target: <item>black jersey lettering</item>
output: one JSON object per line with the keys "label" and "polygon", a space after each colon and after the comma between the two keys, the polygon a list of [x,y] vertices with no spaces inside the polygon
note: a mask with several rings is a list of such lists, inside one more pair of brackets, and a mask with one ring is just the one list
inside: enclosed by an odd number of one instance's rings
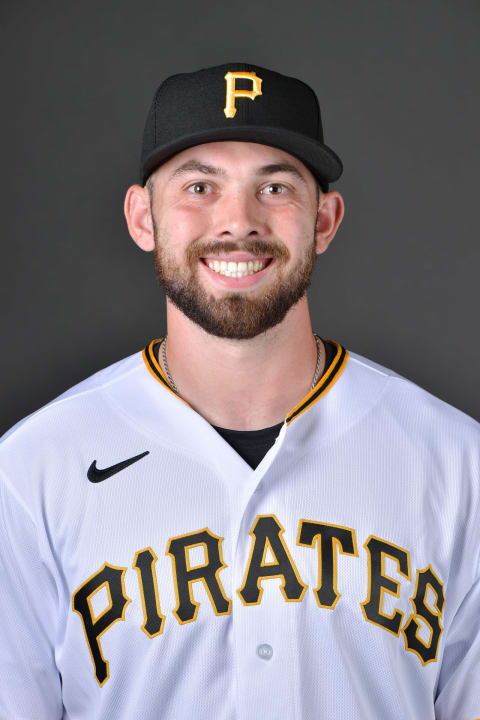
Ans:
{"label": "black jersey lettering", "polygon": [[[79,614],[82,622],[85,635],[94,666],[95,677],[101,686],[105,683],[109,676],[109,664],[103,656],[99,640],[102,635],[115,623],[120,620],[124,620],[126,607],[130,601],[125,592],[124,577],[127,568],[117,567],[105,563],[103,567],[80,586],[72,596],[72,609]],[[91,602],[92,598],[101,588],[105,588],[109,599],[108,607],[95,617]]]}
{"label": "black jersey lettering", "polygon": [[[445,597],[443,585],[430,566],[422,570],[417,570],[417,577],[415,593],[411,600],[415,611],[408,619],[402,631],[404,635],[406,649],[415,653],[424,665],[437,659],[440,638],[443,630],[440,621],[443,612]],[[430,629],[430,637],[429,642],[424,642],[418,635],[420,625],[417,618],[425,620]],[[435,606],[436,610],[432,610],[425,602],[429,586],[435,594]]]}
{"label": "black jersey lettering", "polygon": [[152,548],[148,547],[136,553],[133,566],[137,570],[144,614],[144,623],[141,629],[150,637],[154,637],[162,633],[164,628],[165,616],[161,613],[155,569],[155,565],[157,557]]}
{"label": "black jersey lettering", "polygon": [[[252,544],[242,586],[237,592],[245,605],[259,604],[263,595],[262,580],[269,578],[280,577],[283,581],[280,588],[285,600],[298,602],[302,600],[308,586],[302,582],[297,569],[283,538],[284,529],[275,515],[262,515],[257,517],[251,530]],[[270,550],[274,558],[273,562],[265,562],[266,550]]]}
{"label": "black jersey lettering", "polygon": [[410,572],[409,553],[403,548],[371,535],[364,545],[368,554],[368,565],[369,575],[367,600],[360,605],[367,621],[373,623],[398,636],[402,619],[404,614],[397,609],[389,616],[382,611],[382,603],[384,591],[399,598],[399,583],[385,574],[384,562],[387,555],[396,561],[399,573],[410,581]]}
{"label": "black jersey lettering", "polygon": [[[166,553],[171,556],[172,560],[175,591],[177,600],[177,606],[173,612],[179,623],[183,624],[196,619],[200,603],[194,601],[192,587],[193,583],[201,581],[204,585],[212,604],[213,609],[216,615],[224,615],[229,613],[231,609],[231,601],[226,596],[219,577],[220,571],[226,566],[223,561],[221,549],[222,538],[211,533],[207,527],[199,531],[176,537],[169,540]],[[188,550],[197,546],[204,547],[205,563],[198,566],[191,567],[189,561]]]}
{"label": "black jersey lettering", "polygon": [[358,556],[356,545],[355,531],[351,528],[304,520],[300,519],[297,544],[309,547],[313,547],[316,542],[318,543],[318,584],[314,591],[317,602],[320,607],[334,608],[340,596],[337,589],[337,550],[343,554]]}

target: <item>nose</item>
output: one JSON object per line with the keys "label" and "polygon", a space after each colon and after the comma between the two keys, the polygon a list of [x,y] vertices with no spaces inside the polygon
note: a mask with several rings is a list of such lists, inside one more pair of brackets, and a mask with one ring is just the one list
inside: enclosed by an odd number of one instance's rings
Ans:
{"label": "nose", "polygon": [[267,234],[268,226],[265,210],[254,195],[238,190],[227,192],[216,202],[213,220],[213,234],[218,238],[237,240],[248,237],[263,237]]}

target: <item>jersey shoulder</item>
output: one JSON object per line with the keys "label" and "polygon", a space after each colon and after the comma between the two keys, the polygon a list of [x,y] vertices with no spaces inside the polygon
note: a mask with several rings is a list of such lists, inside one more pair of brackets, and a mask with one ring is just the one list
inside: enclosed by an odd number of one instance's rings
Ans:
{"label": "jersey shoulder", "polygon": [[38,426],[48,425],[49,421],[62,414],[64,410],[68,414],[69,410],[94,403],[101,397],[104,390],[116,383],[127,381],[133,382],[134,375],[143,369],[142,353],[139,351],[96,372],[73,386],[46,404],[17,422],[0,439],[0,446],[34,430]]}
{"label": "jersey shoulder", "polygon": [[411,420],[415,426],[453,432],[455,438],[458,431],[460,437],[467,437],[480,444],[480,423],[470,416],[395,371],[353,352],[349,351],[349,358],[350,368],[356,383],[367,382],[383,386],[382,401],[397,418],[403,417]]}

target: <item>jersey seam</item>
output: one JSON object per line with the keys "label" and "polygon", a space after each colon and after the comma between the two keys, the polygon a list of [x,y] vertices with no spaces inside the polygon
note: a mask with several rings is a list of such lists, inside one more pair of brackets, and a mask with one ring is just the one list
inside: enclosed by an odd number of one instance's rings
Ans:
{"label": "jersey seam", "polygon": [[157,447],[169,449],[179,452],[183,455],[187,455],[196,462],[200,462],[207,469],[211,472],[212,465],[207,463],[207,461],[200,459],[197,453],[189,451],[186,446],[175,442],[167,441],[162,437],[160,441],[158,436],[145,425],[142,420],[139,421],[134,417],[110,395],[106,392],[105,397],[109,403],[115,407],[118,412],[124,419],[136,432],[140,433],[145,437],[154,442]]}
{"label": "jersey seam", "polygon": [[19,422],[19,426],[14,430],[15,426],[11,427],[11,431],[7,431],[6,436],[0,439],[0,444],[8,442],[10,438],[14,436],[33,421],[36,417],[41,415],[48,411],[55,406],[62,404],[74,399],[83,397],[99,391],[104,390],[110,386],[122,380],[130,374],[143,369],[139,364],[129,370],[122,373],[122,375],[107,382],[99,384],[92,388],[64,397],[60,396],[35,411]]}
{"label": "jersey seam", "polygon": [[477,538],[477,554],[476,573],[476,579],[477,577],[480,581],[480,531]]}
{"label": "jersey seam", "polygon": [[[8,527],[5,503],[7,494],[32,523],[35,547],[37,554],[37,560],[46,570],[49,574],[54,585],[56,596],[53,601],[56,606],[56,613],[58,618],[60,600],[60,596],[55,576],[44,554],[44,544],[41,538],[38,525],[30,511],[23,501],[17,494],[12,487],[8,477],[4,471],[0,470],[0,475],[5,479],[0,488],[0,515],[5,532],[10,542],[3,545],[4,551],[8,553],[12,567],[18,567],[18,559],[13,551],[15,544]],[[25,577],[21,574],[20,582],[27,588],[27,585]],[[57,633],[59,625],[57,622],[54,632]]]}
{"label": "jersey seam", "polygon": [[374,367],[368,363],[363,361],[356,356],[349,352],[349,357],[351,361],[356,363],[376,373],[389,378],[401,380],[408,383],[412,383],[408,379],[401,376],[394,372],[389,372]]}
{"label": "jersey seam", "polygon": [[[23,512],[27,515],[35,527],[36,531],[38,531],[38,526],[31,512],[24,502],[15,490],[14,486],[11,482],[9,476],[0,468],[0,474],[4,481],[3,486],[5,490],[14,500],[17,505],[22,508]],[[2,501],[2,509],[3,507],[3,499]]]}
{"label": "jersey seam", "polygon": [[[371,405],[359,416],[350,424],[340,430],[338,433],[331,437],[322,437],[318,439],[316,446],[317,450],[323,450],[330,447],[341,440],[345,435],[347,433],[364,421],[365,417],[375,409],[383,401],[384,397],[390,390],[390,381],[395,378],[392,376],[385,375],[385,383],[372,405]],[[303,452],[297,455],[297,458],[302,458],[310,451],[306,447]]]}

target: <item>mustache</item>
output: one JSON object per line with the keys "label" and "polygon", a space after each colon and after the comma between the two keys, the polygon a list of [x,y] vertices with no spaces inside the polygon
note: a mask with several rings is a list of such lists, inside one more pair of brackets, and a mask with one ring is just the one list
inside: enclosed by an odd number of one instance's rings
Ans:
{"label": "mustache", "polygon": [[246,252],[255,256],[262,257],[270,257],[288,261],[290,254],[286,247],[258,238],[247,238],[242,241],[218,240],[207,243],[193,242],[187,250],[187,257],[189,261],[193,263],[197,261],[202,257],[210,256],[220,254],[227,254],[231,252]]}

